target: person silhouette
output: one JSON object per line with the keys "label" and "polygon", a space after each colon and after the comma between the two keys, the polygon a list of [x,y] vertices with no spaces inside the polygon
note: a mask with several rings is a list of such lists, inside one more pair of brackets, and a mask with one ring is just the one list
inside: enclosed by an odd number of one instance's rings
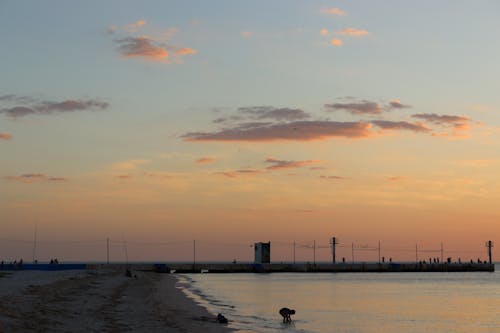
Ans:
{"label": "person silhouette", "polygon": [[284,307],[279,310],[279,314],[283,317],[283,321],[284,323],[289,322],[291,322],[291,315],[293,315],[295,314],[295,310]]}

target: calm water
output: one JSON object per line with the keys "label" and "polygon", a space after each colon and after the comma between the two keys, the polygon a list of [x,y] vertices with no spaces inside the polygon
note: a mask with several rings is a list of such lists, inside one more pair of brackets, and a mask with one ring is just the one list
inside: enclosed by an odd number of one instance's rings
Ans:
{"label": "calm water", "polygon": [[[303,274],[288,273],[272,274],[209,274],[183,275],[186,282],[187,293],[215,313],[221,312],[231,320],[231,326],[243,331],[258,332],[368,332],[500,332],[500,273],[486,273],[415,273],[333,274],[329,273]],[[283,324],[277,310],[284,306],[293,308],[297,311],[292,324]]]}

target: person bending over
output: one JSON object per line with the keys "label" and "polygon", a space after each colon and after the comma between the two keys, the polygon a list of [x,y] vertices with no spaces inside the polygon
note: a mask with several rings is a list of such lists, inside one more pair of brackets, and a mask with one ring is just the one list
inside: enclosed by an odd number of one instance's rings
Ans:
{"label": "person bending over", "polygon": [[284,307],[279,310],[279,314],[283,317],[283,322],[291,322],[291,315],[293,315],[295,314],[295,310]]}

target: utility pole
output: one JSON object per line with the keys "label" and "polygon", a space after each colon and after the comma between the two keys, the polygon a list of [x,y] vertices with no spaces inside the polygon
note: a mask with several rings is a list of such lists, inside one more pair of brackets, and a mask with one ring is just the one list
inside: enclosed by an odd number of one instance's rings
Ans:
{"label": "utility pole", "polygon": [[110,250],[109,245],[109,236],[107,239],[107,263],[109,266],[109,248]]}
{"label": "utility pole", "polygon": [[331,243],[332,245],[332,263],[335,264],[336,262],[336,246],[337,242],[336,241],[336,237],[332,237]]}
{"label": "utility pole", "polygon": [[488,247],[488,251],[489,263],[491,266],[492,262],[492,252],[493,242],[490,240],[489,240],[486,245]]}
{"label": "utility pole", "polygon": [[441,263],[443,263],[443,243],[441,243]]}
{"label": "utility pole", "polygon": [[352,262],[354,265],[354,243],[352,243]]}
{"label": "utility pole", "polygon": [[378,246],[378,262],[380,265],[381,261],[381,243],[379,239]]}
{"label": "utility pole", "polygon": [[416,244],[415,247],[416,253],[415,251],[416,257],[416,261],[418,264],[418,244]]}
{"label": "utility pole", "polygon": [[196,240],[193,240],[193,270],[194,270],[196,262]]}
{"label": "utility pole", "polygon": [[37,224],[35,224],[34,238],[33,251],[32,258],[32,262],[35,263],[36,257],[36,253],[37,237]]}
{"label": "utility pole", "polygon": [[314,239],[313,244],[313,263],[315,266],[316,262],[316,242]]}

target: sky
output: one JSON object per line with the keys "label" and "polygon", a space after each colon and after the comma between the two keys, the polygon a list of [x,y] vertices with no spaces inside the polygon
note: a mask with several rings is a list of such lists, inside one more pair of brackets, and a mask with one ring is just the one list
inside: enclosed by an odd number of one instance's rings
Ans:
{"label": "sky", "polygon": [[372,250],[380,242],[382,255],[401,260],[438,256],[442,242],[446,257],[486,260],[485,241],[500,240],[500,123],[498,83],[500,72],[498,1],[295,1],[50,1],[0,1],[0,227],[0,258],[24,259],[105,260],[107,238],[111,242],[111,260],[192,260],[195,248],[198,260],[252,260],[252,242],[272,240],[272,260],[291,260],[295,240],[297,260],[312,261],[314,240],[317,245],[317,260],[330,260],[329,239],[336,236],[341,245],[337,253],[351,261],[353,245],[356,260],[375,260],[378,254]]}

